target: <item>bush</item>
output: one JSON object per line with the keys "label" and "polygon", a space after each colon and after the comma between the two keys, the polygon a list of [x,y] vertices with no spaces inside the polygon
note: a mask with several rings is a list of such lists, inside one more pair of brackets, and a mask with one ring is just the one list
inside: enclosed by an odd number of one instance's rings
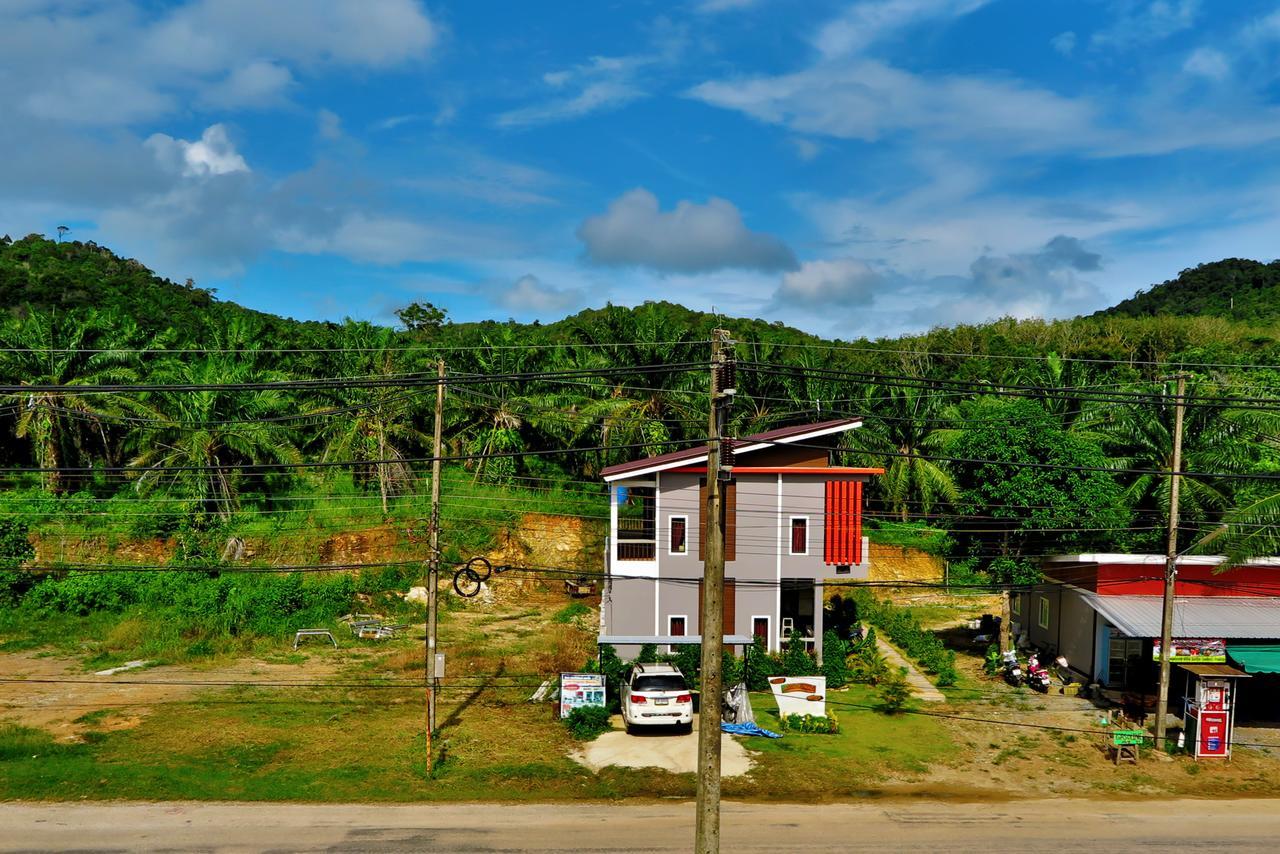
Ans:
{"label": "bush", "polygon": [[784,732],[812,734],[837,734],[839,730],[838,720],[834,712],[829,712],[827,716],[799,715],[794,714],[781,717],[779,728]]}
{"label": "bush", "polygon": [[606,684],[606,694],[608,709],[613,712],[621,711],[621,688],[628,665],[620,659],[615,648],[610,644],[603,644],[598,651],[598,658],[589,659],[583,667],[583,672],[592,673],[599,673],[605,676]]}
{"label": "bush", "polygon": [[823,662],[821,668],[828,688],[842,688],[850,681],[850,673],[848,665],[849,645],[833,631],[825,631],[823,638]]}
{"label": "bush", "polygon": [[906,678],[905,668],[899,668],[895,671],[890,671],[881,681],[879,685],[879,693],[882,709],[891,714],[897,713],[903,709],[911,696],[911,690]]}
{"label": "bush", "polygon": [[15,604],[35,582],[33,575],[20,569],[22,563],[34,557],[35,551],[28,538],[28,525],[22,520],[11,518],[0,518],[0,605]]}
{"label": "bush", "polygon": [[565,719],[565,723],[573,737],[578,740],[587,741],[595,740],[600,735],[612,728],[610,721],[610,712],[606,707],[588,706],[573,709]]}
{"label": "bush", "polygon": [[781,658],[780,676],[802,676],[819,675],[819,670],[815,658],[807,650],[801,636],[797,630],[793,630],[789,636]]}
{"label": "bush", "polygon": [[658,661],[657,644],[649,643],[642,645],[638,654],[634,661],[637,663],[653,663]]}
{"label": "bush", "polygon": [[997,676],[1001,670],[1002,660],[998,644],[992,643],[988,647],[985,653],[984,664],[984,672],[989,676]]}
{"label": "bush", "polygon": [[581,602],[573,602],[554,614],[552,618],[553,622],[565,624],[574,622],[577,618],[591,614],[591,609],[585,604]]}
{"label": "bush", "polygon": [[777,660],[768,653],[763,638],[756,636],[754,640],[744,665],[744,680],[749,691],[769,691],[768,677],[777,675]]}

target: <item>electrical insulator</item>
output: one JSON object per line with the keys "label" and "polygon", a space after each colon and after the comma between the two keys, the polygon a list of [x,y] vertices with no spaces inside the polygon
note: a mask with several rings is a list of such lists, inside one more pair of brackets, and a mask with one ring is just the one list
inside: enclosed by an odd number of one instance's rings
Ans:
{"label": "electrical insulator", "polygon": [[719,393],[725,395],[732,395],[736,394],[736,362],[732,358],[720,363],[716,368],[717,388]]}
{"label": "electrical insulator", "polygon": [[735,464],[735,455],[734,440],[726,438],[721,441],[720,466],[723,469],[732,468]]}

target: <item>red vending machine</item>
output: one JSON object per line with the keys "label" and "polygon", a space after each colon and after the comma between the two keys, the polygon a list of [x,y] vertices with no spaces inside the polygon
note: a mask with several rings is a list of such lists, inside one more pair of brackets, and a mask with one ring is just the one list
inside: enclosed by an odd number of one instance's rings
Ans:
{"label": "red vending machine", "polygon": [[1188,745],[1193,749],[1195,757],[1230,757],[1230,735],[1232,716],[1231,680],[1201,677],[1195,680],[1195,697],[1188,697],[1185,717]]}

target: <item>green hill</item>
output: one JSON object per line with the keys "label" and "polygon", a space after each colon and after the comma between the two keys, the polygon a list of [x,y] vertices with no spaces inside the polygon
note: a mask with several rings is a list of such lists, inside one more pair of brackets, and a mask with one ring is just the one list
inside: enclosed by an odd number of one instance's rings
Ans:
{"label": "green hill", "polygon": [[1155,285],[1093,316],[1149,317],[1159,315],[1190,316],[1210,316],[1242,321],[1270,321],[1280,317],[1280,260],[1267,264],[1247,259],[1229,258],[1182,271],[1177,278]]}

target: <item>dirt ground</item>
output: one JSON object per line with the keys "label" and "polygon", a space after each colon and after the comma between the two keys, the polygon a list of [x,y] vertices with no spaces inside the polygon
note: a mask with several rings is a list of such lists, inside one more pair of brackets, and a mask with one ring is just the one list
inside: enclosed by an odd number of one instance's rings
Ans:
{"label": "dirt ground", "polygon": [[130,670],[107,677],[87,673],[77,659],[38,651],[25,651],[0,655],[0,673],[6,679],[24,679],[26,683],[0,682],[0,720],[47,730],[60,740],[75,741],[89,729],[112,731],[135,727],[161,703],[190,700],[205,688],[193,683],[249,680],[272,681],[308,681],[329,678],[337,670],[337,659],[321,652],[298,657],[297,663],[281,663],[250,659],[235,660],[215,667],[159,666]]}
{"label": "dirt ground", "polygon": [[[569,755],[572,759],[595,771],[611,766],[634,768],[657,768],[673,773],[695,773],[697,769],[697,715],[690,733],[678,733],[666,727],[654,727],[650,732],[641,727],[634,735],[622,730],[622,716],[614,716],[613,722],[615,730],[601,735],[595,740],[587,743]],[[736,777],[748,774],[752,766],[751,755],[740,742],[724,733],[721,740],[722,750],[721,777]]]}

